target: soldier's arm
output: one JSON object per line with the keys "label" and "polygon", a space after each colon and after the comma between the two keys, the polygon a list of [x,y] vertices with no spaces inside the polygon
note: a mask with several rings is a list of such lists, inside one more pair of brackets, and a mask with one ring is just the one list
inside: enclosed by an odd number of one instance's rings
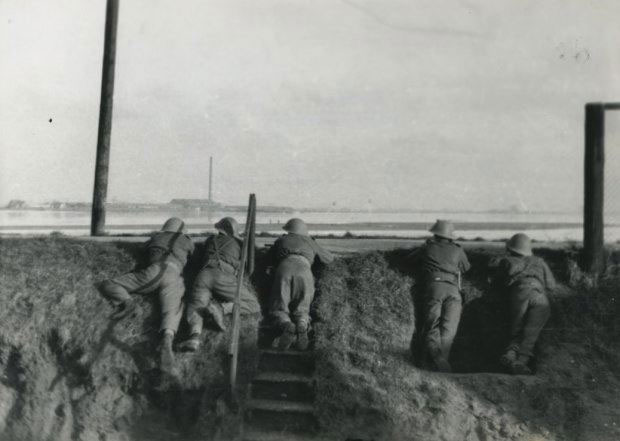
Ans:
{"label": "soldier's arm", "polygon": [[406,260],[412,264],[414,266],[415,266],[419,263],[422,247],[417,247],[419,248],[413,248],[406,257]]}
{"label": "soldier's arm", "polygon": [[331,263],[334,259],[334,256],[329,251],[325,249],[320,245],[313,239],[311,237],[310,241],[319,259],[323,264],[327,264]]}
{"label": "soldier's arm", "polygon": [[188,240],[189,240],[188,253],[188,257],[189,257],[193,254],[195,250],[195,246],[191,237],[187,236]]}
{"label": "soldier's arm", "polygon": [[459,266],[462,273],[468,272],[471,267],[471,265],[464,250],[461,247],[461,258]]}

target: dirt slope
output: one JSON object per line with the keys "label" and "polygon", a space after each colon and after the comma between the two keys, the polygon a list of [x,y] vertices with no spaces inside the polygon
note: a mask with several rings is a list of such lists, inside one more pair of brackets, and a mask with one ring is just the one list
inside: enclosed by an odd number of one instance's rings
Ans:
{"label": "dirt slope", "polygon": [[[560,250],[543,252],[562,284],[553,299],[553,318],[543,336],[536,377],[514,377],[498,373],[497,356],[502,347],[505,324],[500,295],[486,285],[486,264],[498,251],[469,251],[474,267],[466,280],[464,313],[451,362],[460,373],[445,376],[415,368],[409,347],[415,319],[416,293],[404,251],[376,252],[339,259],[330,267],[319,271],[316,334],[317,374],[317,412],[325,435],[340,440],[620,440],[619,328],[615,323],[620,312],[616,299],[620,285],[620,272],[615,265],[596,290],[576,269],[570,253]],[[107,319],[110,309],[94,290],[94,282],[130,269],[138,252],[135,244],[86,242],[62,238],[2,240],[0,248],[0,440],[120,441],[233,439],[241,422],[220,401],[226,382],[226,335],[207,331],[206,344],[197,355],[178,354],[176,377],[162,376],[157,367],[156,351],[158,318],[153,299],[143,298],[138,315],[112,325]],[[242,334],[241,385],[246,385],[256,368],[256,319],[246,321]],[[264,288],[266,280],[256,282]]]}
{"label": "dirt slope", "polygon": [[[52,441],[181,440],[225,439],[233,435],[239,422],[217,399],[222,395],[227,376],[226,365],[227,333],[207,332],[205,345],[196,355],[180,354],[177,359],[178,376],[163,376],[157,368],[158,316],[154,298],[141,298],[138,315],[112,324],[106,319],[111,310],[95,291],[93,282],[132,268],[137,250],[135,245],[86,243],[63,239],[15,240],[3,240],[0,256],[0,375],[0,440]],[[245,385],[255,368],[257,356],[255,347],[257,319],[246,320],[242,333],[241,385]]]}
{"label": "dirt slope", "polygon": [[609,274],[598,289],[589,288],[587,282],[577,271],[569,253],[561,251],[544,253],[562,284],[553,299],[553,317],[542,337],[536,376],[511,376],[502,373],[496,361],[502,349],[506,327],[501,295],[485,285],[486,267],[492,255],[480,250],[469,253],[474,267],[466,282],[464,312],[451,362],[458,373],[448,375],[428,372],[415,367],[409,347],[414,326],[412,311],[418,300],[403,251],[367,254],[343,259],[324,272],[319,284],[317,339],[318,405],[320,421],[326,431],[336,439],[375,440],[448,440],[452,441],[525,440],[620,440],[620,378],[616,296],[620,283],[617,275]]}

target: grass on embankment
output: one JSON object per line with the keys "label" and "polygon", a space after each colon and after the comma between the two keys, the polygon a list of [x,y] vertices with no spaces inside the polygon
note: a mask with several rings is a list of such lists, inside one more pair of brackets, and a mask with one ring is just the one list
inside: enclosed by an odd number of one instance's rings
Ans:
{"label": "grass on embankment", "polygon": [[[136,296],[141,307],[136,315],[116,323],[107,320],[111,309],[95,290],[94,283],[132,269],[139,252],[139,244],[86,242],[64,238],[42,238],[38,239],[7,239],[0,243],[0,419],[0,439],[73,441],[80,440],[204,440],[235,433],[240,420],[226,412],[218,400],[227,384],[227,350],[229,333],[205,332],[205,343],[195,355],[177,353],[178,377],[161,376],[157,355],[159,316],[156,296]],[[246,319],[241,334],[240,383],[243,389],[254,371],[257,360],[256,339],[257,319]]]}
{"label": "grass on embankment", "polygon": [[439,374],[418,369],[409,349],[413,328],[413,309],[420,310],[419,296],[405,258],[407,251],[377,252],[344,258],[323,271],[318,287],[316,338],[317,366],[317,408],[321,425],[334,439],[385,440],[614,440],[620,438],[620,379],[617,317],[620,312],[616,299],[620,285],[620,278],[613,268],[595,290],[577,269],[570,252],[541,250],[561,284],[552,297],[552,317],[541,338],[536,377],[502,375],[497,360],[506,341],[506,314],[503,293],[492,289],[486,282],[488,261],[500,253],[481,249],[468,252],[474,267],[465,279],[463,315],[451,361],[455,370],[469,374]]}
{"label": "grass on embankment", "polygon": [[[566,251],[542,251],[562,285],[553,298],[553,317],[542,338],[537,377],[516,377],[494,374],[442,375],[419,370],[412,365],[409,344],[414,322],[412,292],[413,283],[403,250],[350,256],[319,271],[318,299],[314,306],[321,322],[317,324],[317,411],[323,429],[337,439],[385,440],[412,439],[439,440],[559,439],[604,441],[618,439],[619,407],[617,304],[615,300],[620,282],[615,266],[597,290],[590,287],[578,272]],[[163,381],[157,370],[156,354],[158,318],[154,297],[138,296],[142,309],[136,317],[111,326],[107,319],[110,309],[93,288],[93,282],[130,270],[138,253],[138,244],[88,242],[64,238],[2,240],[0,249],[0,439],[19,440],[203,440],[234,434],[238,419],[230,418],[216,400],[226,382],[227,335],[208,331],[205,345],[197,355],[176,355],[181,378],[176,382]],[[469,252],[474,267],[465,280],[465,307],[452,362],[457,371],[468,372],[497,370],[496,360],[503,343],[501,299],[486,286],[486,263],[494,252],[484,249]],[[241,384],[246,383],[255,368],[256,321],[247,321],[243,329]]]}

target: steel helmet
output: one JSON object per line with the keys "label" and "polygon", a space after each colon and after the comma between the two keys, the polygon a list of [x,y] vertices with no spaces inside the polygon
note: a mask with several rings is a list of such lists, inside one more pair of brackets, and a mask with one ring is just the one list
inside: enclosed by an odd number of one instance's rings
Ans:
{"label": "steel helmet", "polygon": [[448,220],[440,220],[438,219],[429,231],[435,235],[444,238],[448,239],[453,240],[455,239],[454,232],[454,226],[452,222]]}
{"label": "steel helmet", "polygon": [[531,256],[532,254],[531,240],[526,234],[522,233],[518,233],[514,235],[507,241],[506,246],[507,250],[511,251],[519,255],[524,256]]}
{"label": "steel helmet", "polygon": [[186,229],[185,224],[181,219],[176,217],[172,217],[167,220],[164,224],[161,230],[165,232],[180,233],[186,233]]}
{"label": "steel helmet", "polygon": [[307,226],[304,221],[298,218],[292,218],[283,226],[283,230],[287,231],[287,232],[304,236],[308,236],[309,234]]}
{"label": "steel helmet", "polygon": [[230,217],[225,217],[220,220],[214,225],[216,229],[220,232],[229,236],[233,236],[234,237],[239,238],[239,227],[238,223],[234,218]]}

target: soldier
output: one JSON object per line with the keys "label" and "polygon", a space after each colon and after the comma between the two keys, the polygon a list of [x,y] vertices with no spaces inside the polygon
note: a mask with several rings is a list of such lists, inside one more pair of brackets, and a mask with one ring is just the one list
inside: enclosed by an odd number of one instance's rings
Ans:
{"label": "soldier", "polygon": [[116,309],[111,318],[117,320],[127,316],[136,309],[136,304],[131,295],[135,293],[142,294],[158,292],[162,318],[160,330],[162,334],[161,353],[161,365],[163,369],[170,369],[173,362],[172,343],[182,315],[183,309],[184,280],[182,275],[184,266],[194,249],[193,241],[186,234],[185,224],[180,218],[172,217],[165,222],[160,232],[156,233],[145,245],[148,260],[133,271],[115,278],[101,282],[98,286],[99,291],[105,298],[109,299]]}
{"label": "soldier", "polygon": [[[203,265],[194,283],[186,313],[186,318],[190,328],[190,338],[180,345],[181,349],[193,352],[197,350],[200,344],[200,338],[203,327],[203,315],[208,314],[221,331],[225,330],[223,302],[234,302],[237,288],[237,275],[240,268],[241,251],[243,242],[238,233],[238,223],[232,217],[225,217],[214,225],[219,234],[209,236],[205,242],[205,251]],[[240,314],[255,314],[260,312],[260,307],[256,296],[244,282],[241,287]]]}
{"label": "soldier", "polygon": [[509,254],[499,262],[498,275],[498,282],[508,291],[510,318],[510,342],[500,361],[505,366],[514,374],[531,374],[528,364],[533,354],[533,350],[540,333],[550,316],[550,306],[546,294],[546,290],[552,291],[555,287],[555,280],[551,271],[543,259],[532,255],[531,241],[529,237],[522,233],[517,233],[507,242],[506,247]]}
{"label": "soldier", "polygon": [[413,254],[414,262],[424,291],[425,317],[423,328],[423,335],[426,350],[438,370],[442,372],[450,372],[451,368],[448,361],[453,341],[459,324],[462,308],[462,301],[460,291],[461,275],[471,267],[464,250],[454,242],[454,226],[450,221],[438,220],[430,230],[435,235]]}
{"label": "soldier", "polygon": [[282,333],[279,340],[279,349],[286,350],[296,341],[296,347],[300,350],[306,350],[309,344],[308,333],[310,321],[309,310],[315,291],[313,274],[311,269],[316,257],[324,264],[332,262],[334,258],[331,253],[324,249],[309,236],[307,226],[301,219],[292,218],[282,228],[289,233],[278,238],[270,250],[270,263],[276,268],[270,294],[269,309],[270,318]]}

